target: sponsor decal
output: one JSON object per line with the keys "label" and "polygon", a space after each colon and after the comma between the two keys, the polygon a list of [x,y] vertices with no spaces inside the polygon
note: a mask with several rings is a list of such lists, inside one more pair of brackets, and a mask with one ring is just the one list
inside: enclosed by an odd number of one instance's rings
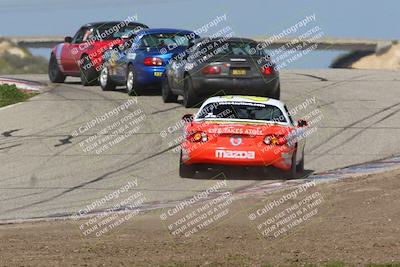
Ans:
{"label": "sponsor decal", "polygon": [[234,99],[234,97],[246,99],[251,101],[260,102],[265,102],[269,100],[270,99],[265,97],[251,96],[221,96],[221,98],[226,99]]}
{"label": "sponsor decal", "polygon": [[263,135],[263,131],[261,129],[253,128],[238,128],[218,127],[208,128],[207,132],[211,134],[236,134],[255,135]]}
{"label": "sponsor decal", "polygon": [[230,142],[233,146],[237,146],[241,145],[242,141],[241,137],[236,137],[234,136],[230,138]]}
{"label": "sponsor decal", "polygon": [[218,158],[222,158],[241,159],[255,159],[255,152],[253,151],[241,151],[227,150],[217,149],[215,152],[215,157]]}

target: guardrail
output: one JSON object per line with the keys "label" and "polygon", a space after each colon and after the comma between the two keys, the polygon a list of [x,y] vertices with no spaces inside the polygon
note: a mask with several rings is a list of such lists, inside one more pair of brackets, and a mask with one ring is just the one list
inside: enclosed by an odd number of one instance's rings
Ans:
{"label": "guardrail", "polygon": [[[337,50],[352,51],[356,50],[361,51],[375,51],[379,49],[379,47],[385,47],[390,45],[394,42],[391,40],[381,40],[359,39],[331,38],[320,38],[309,43],[309,45],[317,44],[316,50]],[[30,48],[51,48],[55,46],[55,45],[64,41],[64,37],[60,36],[12,36],[8,37],[5,37],[11,40],[15,43],[23,47]],[[283,45],[290,44],[294,47],[298,43],[296,37],[290,38],[286,37],[274,41],[268,46],[273,49],[281,47]],[[268,40],[269,36],[264,37],[251,37],[254,39],[261,42],[261,41]]]}

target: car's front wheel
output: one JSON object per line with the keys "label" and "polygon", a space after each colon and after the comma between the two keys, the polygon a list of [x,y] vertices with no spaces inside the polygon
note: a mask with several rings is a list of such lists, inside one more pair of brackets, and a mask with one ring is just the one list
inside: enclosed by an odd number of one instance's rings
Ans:
{"label": "car's front wheel", "polygon": [[141,94],[141,90],[136,81],[136,78],[135,71],[132,65],[129,65],[127,74],[126,83],[127,93],[132,96],[133,95],[139,95]]}
{"label": "car's front wheel", "polygon": [[103,91],[106,91],[113,90],[116,88],[116,84],[112,81],[109,75],[108,68],[105,64],[102,69],[100,73],[99,79],[100,85]]}
{"label": "car's front wheel", "polygon": [[174,94],[171,90],[169,83],[168,78],[166,75],[162,83],[162,94],[163,102],[166,103],[176,102],[178,97],[178,96]]}
{"label": "car's front wheel", "polygon": [[49,63],[48,72],[49,78],[52,83],[62,83],[65,81],[66,77],[61,71],[58,64],[56,57],[55,58],[54,54],[51,54],[50,60]]}
{"label": "car's front wheel", "polygon": [[88,56],[84,56],[81,60],[80,71],[81,84],[84,86],[86,86],[95,85],[97,81],[97,73],[91,61]]}

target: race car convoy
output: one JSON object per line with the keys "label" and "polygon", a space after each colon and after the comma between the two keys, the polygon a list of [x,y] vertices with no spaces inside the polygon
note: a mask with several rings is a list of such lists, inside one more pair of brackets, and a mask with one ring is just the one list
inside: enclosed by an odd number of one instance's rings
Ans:
{"label": "race car convoy", "polygon": [[118,86],[125,85],[129,95],[140,95],[152,88],[160,89],[164,103],[177,101],[179,95],[183,95],[183,104],[186,108],[202,105],[194,117],[189,113],[182,119],[187,122],[184,128],[185,141],[181,145],[181,151],[179,173],[180,177],[192,177],[205,166],[233,165],[266,167],[271,166],[288,172],[289,177],[293,177],[304,168],[304,150],[305,142],[304,133],[307,122],[300,120],[294,123],[286,107],[280,100],[280,86],[279,73],[267,52],[259,47],[255,40],[231,37],[201,38],[192,31],[177,29],[150,29],[142,23],[122,21],[124,22],[102,22],[85,24],[73,37],[66,37],[64,43],[58,45],[52,50],[49,63],[49,79],[55,83],[63,83],[67,76],[80,76],[83,86],[92,85],[98,81],[103,90],[113,90]]}

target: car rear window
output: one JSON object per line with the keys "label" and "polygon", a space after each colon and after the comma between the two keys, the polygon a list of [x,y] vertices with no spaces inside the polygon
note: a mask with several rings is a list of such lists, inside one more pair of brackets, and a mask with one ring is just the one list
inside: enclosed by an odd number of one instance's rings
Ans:
{"label": "car rear window", "polygon": [[244,42],[236,41],[229,41],[222,41],[224,42],[216,41],[210,42],[198,45],[200,46],[196,49],[199,51],[206,51],[207,54],[211,52],[215,55],[217,54],[222,55],[245,56],[252,56],[256,55],[261,56],[266,56],[265,51],[257,49],[257,43]]}
{"label": "car rear window", "polygon": [[285,117],[279,107],[262,103],[244,102],[235,102],[231,101],[229,102],[220,102],[212,103],[205,105],[202,109],[198,114],[196,119],[203,119],[208,120],[219,119],[260,120],[262,121],[287,122]]}
{"label": "car rear window", "polygon": [[151,48],[158,47],[171,46],[175,47],[180,46],[187,47],[191,38],[187,35],[178,33],[159,33],[157,34],[150,34],[143,36],[142,40],[141,41],[141,46],[148,47],[153,47]]}

